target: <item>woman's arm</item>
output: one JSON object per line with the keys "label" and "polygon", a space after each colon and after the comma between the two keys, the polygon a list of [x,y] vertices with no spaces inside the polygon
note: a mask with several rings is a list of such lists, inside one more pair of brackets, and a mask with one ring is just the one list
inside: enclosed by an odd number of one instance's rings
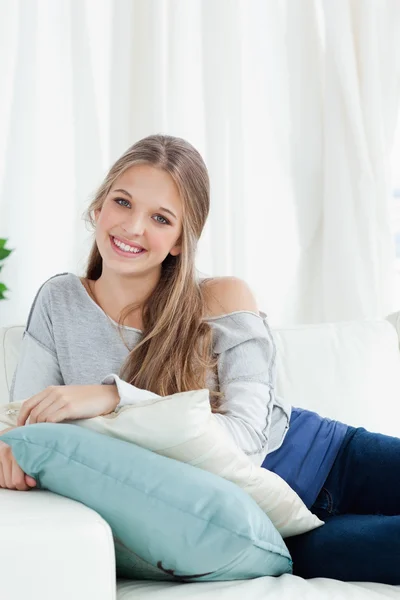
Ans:
{"label": "woman's arm", "polygon": [[64,385],[63,379],[56,354],[37,340],[26,330],[25,330],[21,344],[17,366],[12,380],[9,397],[9,402],[14,402],[24,400],[40,392],[50,385]]}
{"label": "woman's arm", "polygon": [[[224,278],[220,284],[214,279],[212,285],[213,302],[206,302],[212,309],[212,317],[227,315],[224,319],[215,320],[214,343],[214,351],[218,356],[218,377],[220,389],[225,395],[222,406],[226,413],[213,415],[234,441],[255,464],[261,465],[268,452],[279,446],[289,423],[290,411],[275,394],[276,366],[276,347],[266,320],[266,315],[260,317],[254,297],[246,283],[236,278]],[[117,374],[113,373],[104,378],[101,383],[107,384],[116,383],[120,398],[120,406],[135,404],[151,396],[151,392],[141,390],[120,379]],[[276,404],[276,412],[272,413]]]}
{"label": "woman's arm", "polygon": [[276,345],[267,322],[266,314],[259,311],[254,294],[246,282],[236,277],[225,277],[212,281],[207,293],[213,317],[227,317],[216,321],[214,351],[218,356],[218,378],[220,389],[224,394],[222,406],[226,414],[215,414],[215,417],[235,442],[255,464],[261,465],[267,453],[279,446],[288,427],[290,416],[290,408],[277,396],[275,391],[277,371],[276,358]]}
{"label": "woman's arm", "polygon": [[39,289],[35,296],[30,309],[18,356],[18,362],[12,381],[8,401],[13,402],[24,400],[40,392],[50,385],[63,385],[64,383],[58,360],[53,333],[52,315],[50,314],[49,285],[46,281]]}

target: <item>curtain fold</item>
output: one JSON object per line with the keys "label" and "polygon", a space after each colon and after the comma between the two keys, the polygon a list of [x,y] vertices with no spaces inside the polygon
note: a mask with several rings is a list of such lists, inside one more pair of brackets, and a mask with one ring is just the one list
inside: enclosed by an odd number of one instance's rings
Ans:
{"label": "curtain fold", "polygon": [[[296,275],[286,306],[286,319],[296,322],[317,322],[379,317],[396,309],[399,299],[394,297],[394,242],[391,231],[390,214],[391,193],[390,160],[399,106],[399,66],[400,54],[396,48],[400,33],[400,4],[394,0],[338,0],[334,3],[326,0],[323,4],[324,45],[320,92],[316,90],[317,99],[321,98],[321,150],[316,175],[307,180],[317,186],[303,194],[304,188],[299,187],[296,197],[297,208],[300,249]],[[309,126],[296,115],[294,119],[306,137]],[[316,195],[316,203],[310,211],[310,198]],[[299,160],[299,152],[294,151],[294,164]],[[294,180],[299,183],[299,176],[295,173]]]}

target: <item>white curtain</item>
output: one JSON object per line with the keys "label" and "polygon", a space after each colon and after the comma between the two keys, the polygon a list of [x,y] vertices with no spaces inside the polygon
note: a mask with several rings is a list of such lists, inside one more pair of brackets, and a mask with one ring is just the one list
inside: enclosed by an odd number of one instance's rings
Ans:
{"label": "white curtain", "polygon": [[[0,159],[0,238],[8,238],[7,249],[13,249],[0,274],[0,279],[9,289],[6,300],[0,301],[0,326],[25,324],[35,293],[43,282],[54,274],[81,269],[89,246],[86,242],[89,233],[80,217],[89,195],[100,181],[107,162],[104,150],[99,110],[101,95],[107,90],[96,90],[95,84],[87,14],[82,3],[60,0],[20,1],[0,0],[0,64],[4,94],[0,94],[0,138],[3,142]],[[100,19],[100,9],[97,28],[109,26]],[[98,43],[97,52],[102,49]]]}
{"label": "white curtain", "polygon": [[[300,249],[296,275],[286,303],[286,319],[295,322],[317,322],[379,317],[398,309],[400,300],[394,295],[395,273],[394,268],[395,252],[390,219],[391,188],[390,163],[400,99],[400,3],[395,0],[326,0],[319,5],[323,32],[315,44],[316,34],[311,30],[306,40],[306,29],[315,18],[300,11],[300,3],[292,4],[287,28],[295,45],[290,54],[292,89],[292,176],[296,192],[296,207]],[[306,64],[314,52],[323,56],[318,70],[314,58],[307,74]],[[310,90],[303,80],[317,77],[318,81]]]}
{"label": "white curtain", "polygon": [[156,131],[185,137],[199,149],[206,161],[211,177],[211,212],[199,246],[197,268],[210,275],[235,275],[248,281],[272,324],[313,322],[383,315],[399,307],[392,291],[394,252],[389,220],[389,159],[399,102],[400,69],[396,43],[400,36],[398,0],[353,1],[285,0],[113,0],[19,0],[0,0],[0,68],[5,92],[0,98],[0,237],[10,238],[6,247],[15,248],[0,274],[9,289],[7,301],[0,301],[0,326],[24,323],[35,292],[48,277],[68,270],[81,275],[92,239],[80,216],[109,166],[135,141]]}

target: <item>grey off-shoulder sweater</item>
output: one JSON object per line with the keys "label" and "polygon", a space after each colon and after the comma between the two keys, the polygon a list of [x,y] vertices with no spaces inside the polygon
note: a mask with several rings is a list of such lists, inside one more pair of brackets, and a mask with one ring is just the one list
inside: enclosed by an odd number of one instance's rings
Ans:
{"label": "grey off-shoulder sweater", "polygon": [[[111,320],[90,296],[79,277],[72,273],[61,273],[50,278],[41,285],[32,303],[23,335],[19,358],[10,389],[10,402],[27,399],[51,385],[71,385],[116,384],[120,398],[118,407],[137,402],[136,388],[119,377],[119,371],[129,352],[116,329],[117,324]],[[260,466],[267,455],[280,447],[289,427],[291,407],[275,394],[276,370],[276,348],[265,314],[242,310],[207,319],[213,330],[213,348],[218,357],[217,377],[210,371],[207,377],[207,389],[224,391],[223,407],[228,411],[223,415],[215,415],[221,425],[256,465]],[[122,335],[131,349],[141,340],[141,330],[125,326]]]}

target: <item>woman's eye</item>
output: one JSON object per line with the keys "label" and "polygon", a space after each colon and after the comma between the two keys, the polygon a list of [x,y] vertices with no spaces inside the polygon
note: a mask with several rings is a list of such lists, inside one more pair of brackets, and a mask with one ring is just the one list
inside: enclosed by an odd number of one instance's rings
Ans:
{"label": "woman's eye", "polygon": [[[114,199],[114,200],[117,204],[121,206],[120,202],[126,202],[129,206],[130,204],[130,202],[125,199],[119,198]],[[164,224],[170,224],[168,220],[161,215],[156,215],[156,217],[158,217],[162,219],[163,220],[162,222],[158,221],[159,223]]]}
{"label": "woman's eye", "polygon": [[169,221],[166,219],[161,215],[156,215],[156,217],[161,217],[159,218],[163,219],[164,223],[161,224],[169,224]]}
{"label": "woman's eye", "polygon": [[128,201],[125,199],[118,198],[114,200],[116,201],[115,202],[119,204],[119,202],[128,202],[126,203],[130,204],[129,201]]}

